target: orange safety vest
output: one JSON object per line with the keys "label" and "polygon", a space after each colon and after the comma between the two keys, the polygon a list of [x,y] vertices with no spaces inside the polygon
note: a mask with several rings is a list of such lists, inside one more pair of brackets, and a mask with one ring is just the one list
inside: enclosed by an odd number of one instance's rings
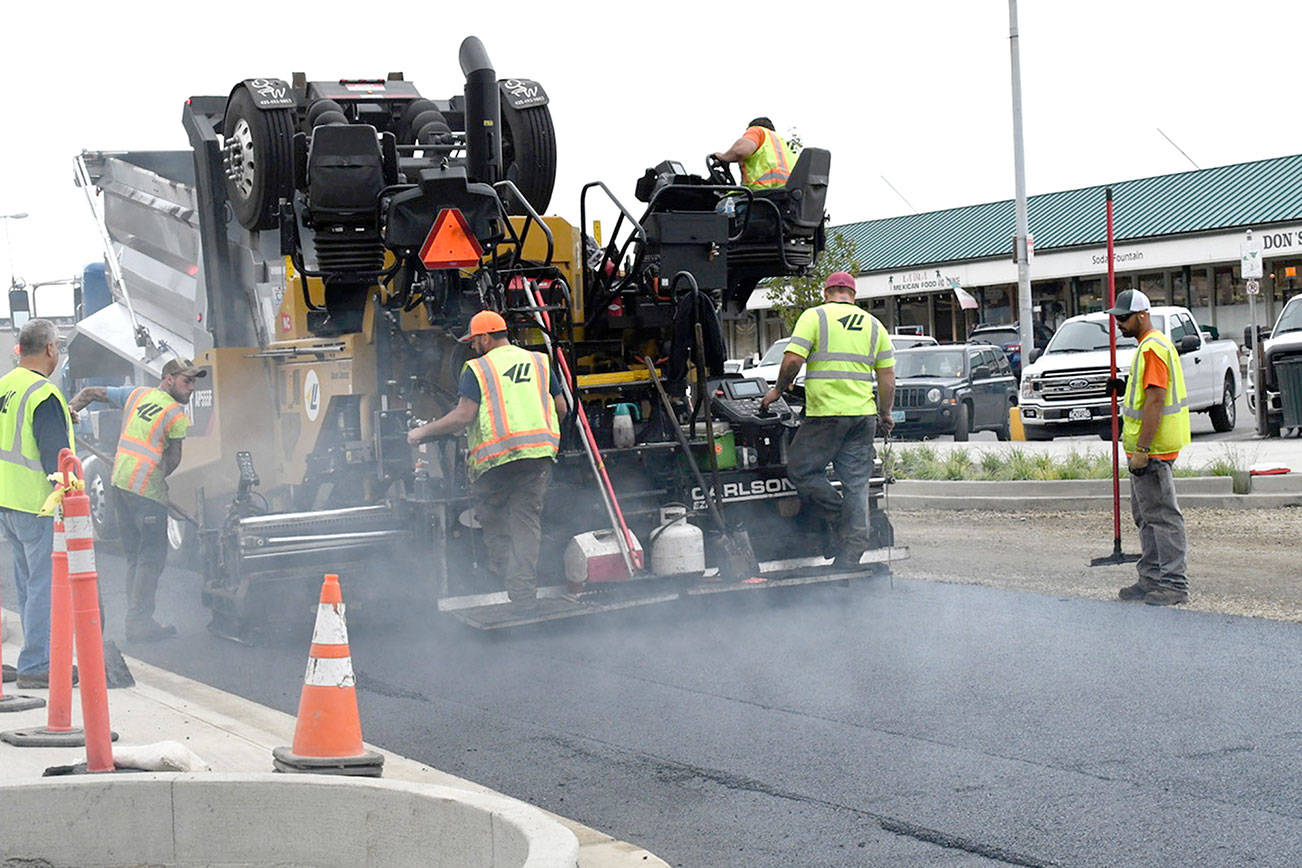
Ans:
{"label": "orange safety vest", "polygon": [[113,469],[112,484],[119,488],[159,502],[166,502],[166,486],[163,474],[158,473],[167,439],[178,432],[183,437],[188,428],[183,406],[164,391],[153,387],[139,387],[131,392],[125,404],[122,427]]}
{"label": "orange safety vest", "polygon": [[466,363],[478,381],[481,399],[476,421],[468,434],[469,456],[469,475],[473,481],[492,467],[522,458],[555,457],[559,448],[559,423],[550,393],[550,367],[544,355],[506,344]]}

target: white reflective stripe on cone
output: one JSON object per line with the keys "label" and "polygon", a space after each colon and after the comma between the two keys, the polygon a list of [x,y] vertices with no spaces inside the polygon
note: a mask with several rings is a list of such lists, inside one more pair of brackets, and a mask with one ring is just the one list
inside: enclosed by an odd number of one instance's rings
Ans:
{"label": "white reflective stripe on cone", "polygon": [[80,538],[90,539],[93,535],[93,527],[90,515],[81,516],[75,515],[65,517],[65,533],[67,537],[71,539]]}
{"label": "white reflective stripe on cone", "polygon": [[324,603],[319,605],[312,640],[313,644],[326,645],[346,645],[348,641],[346,625],[344,616],[345,604],[330,604]]}
{"label": "white reflective stripe on cone", "polygon": [[70,549],[67,553],[69,574],[84,574],[96,572],[94,550],[89,548],[87,549]]}
{"label": "white reflective stripe on cone", "polygon": [[345,688],[354,687],[356,682],[351,666],[351,658],[310,658],[307,665],[304,682],[307,686],[315,686]]}
{"label": "white reflective stripe on cone", "polygon": [[54,533],[53,542],[53,552],[61,553],[66,551],[66,534],[63,532],[56,529]]}

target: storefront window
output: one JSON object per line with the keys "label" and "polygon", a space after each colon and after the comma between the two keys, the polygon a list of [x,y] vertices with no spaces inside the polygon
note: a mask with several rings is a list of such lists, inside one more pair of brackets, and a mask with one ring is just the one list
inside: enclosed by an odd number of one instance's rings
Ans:
{"label": "storefront window", "polygon": [[1185,305],[1192,309],[1207,309],[1210,304],[1211,288],[1206,269],[1200,268],[1191,272],[1189,292]]}
{"label": "storefront window", "polygon": [[1077,309],[1082,313],[1087,313],[1101,311],[1106,307],[1106,288],[1104,279],[1095,279],[1083,278],[1078,281]]}
{"label": "storefront window", "polygon": [[1272,275],[1274,279],[1274,298],[1277,303],[1281,304],[1293,296],[1302,284],[1302,260],[1280,260],[1272,263]]}
{"label": "storefront window", "polygon": [[1223,306],[1227,307],[1235,304],[1246,303],[1246,298],[1243,285],[1237,276],[1238,268],[1221,267],[1216,269],[1216,303],[1218,307]]}
{"label": "storefront window", "polygon": [[1153,305],[1165,305],[1169,303],[1167,299],[1164,275],[1160,274],[1140,275],[1139,282],[1139,288],[1150,300]]}
{"label": "storefront window", "polygon": [[924,334],[930,334],[928,309],[927,304],[928,296],[903,296],[898,298],[898,317],[897,324],[901,326],[921,326]]}
{"label": "storefront window", "polygon": [[977,312],[979,321],[983,323],[1000,323],[1011,322],[1013,318],[1011,300],[1014,296],[1016,286],[1000,285],[980,288],[978,298],[981,306]]}
{"label": "storefront window", "polygon": [[1186,274],[1184,270],[1173,275],[1172,284],[1172,296],[1170,303],[1177,306],[1188,306],[1188,288]]}

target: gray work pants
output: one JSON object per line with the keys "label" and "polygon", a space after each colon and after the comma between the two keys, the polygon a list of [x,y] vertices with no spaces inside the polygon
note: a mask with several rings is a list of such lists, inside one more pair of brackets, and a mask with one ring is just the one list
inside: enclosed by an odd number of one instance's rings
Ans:
{"label": "gray work pants", "polygon": [[156,593],[160,577],[164,569],[168,552],[167,527],[167,507],[162,503],[113,486],[111,490],[123,548],[128,564],[126,583],[127,608],[126,629],[128,634],[149,629],[154,623]]}
{"label": "gray work pants", "polygon": [[[791,444],[787,474],[805,503],[826,520],[842,553],[860,553],[869,547],[868,518],[869,487],[875,455],[873,443],[877,421],[876,416],[827,416],[804,418]],[[842,487],[839,493],[827,478],[826,469],[830,462]]]}
{"label": "gray work pants", "polygon": [[476,514],[482,529],[490,572],[502,582],[511,601],[536,598],[537,568],[541,537],[541,513],[544,496],[551,476],[553,461],[549,458],[524,458],[499,465],[484,472],[473,484]]}
{"label": "gray work pants", "polygon": [[1139,533],[1142,552],[1137,568],[1141,584],[1188,591],[1188,582],[1186,574],[1187,542],[1184,520],[1176,498],[1172,461],[1151,458],[1144,473],[1139,475],[1131,474],[1131,503],[1133,519]]}

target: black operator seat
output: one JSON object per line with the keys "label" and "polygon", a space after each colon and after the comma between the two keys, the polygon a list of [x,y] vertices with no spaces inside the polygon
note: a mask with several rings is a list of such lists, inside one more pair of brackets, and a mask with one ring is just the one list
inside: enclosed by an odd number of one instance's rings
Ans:
{"label": "black operator seat", "polygon": [[375,223],[378,196],[385,183],[383,157],[375,128],[365,124],[327,124],[315,128],[312,134],[307,166],[309,207],[315,222]]}
{"label": "black operator seat", "polygon": [[798,158],[784,187],[754,192],[755,204],[745,233],[738,243],[773,242],[777,233],[777,218],[781,219],[783,237],[812,238],[823,219],[830,165],[830,152],[820,148],[804,148]]}

